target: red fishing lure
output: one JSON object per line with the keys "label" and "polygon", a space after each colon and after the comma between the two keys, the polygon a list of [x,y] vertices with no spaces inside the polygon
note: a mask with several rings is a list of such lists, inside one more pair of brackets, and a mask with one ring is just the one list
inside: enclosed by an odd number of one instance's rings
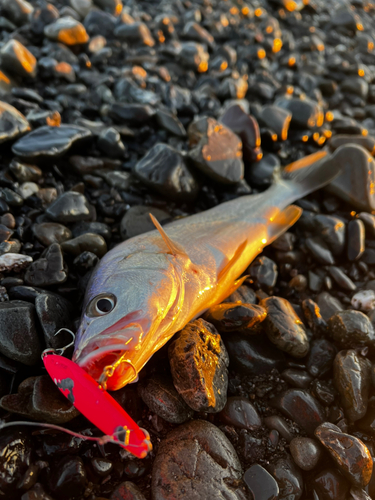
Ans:
{"label": "red fishing lure", "polygon": [[128,451],[139,458],[145,458],[152,447],[148,432],[138,426],[119,404],[87,373],[75,363],[64,357],[47,351],[43,357],[43,361],[46,369],[54,382],[67,399],[89,420],[103,432]]}

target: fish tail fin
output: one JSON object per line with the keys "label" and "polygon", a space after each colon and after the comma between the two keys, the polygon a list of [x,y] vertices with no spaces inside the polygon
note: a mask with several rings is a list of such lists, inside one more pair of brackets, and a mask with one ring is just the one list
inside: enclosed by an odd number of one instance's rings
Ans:
{"label": "fish tail fin", "polygon": [[303,210],[299,207],[294,205],[289,205],[289,206],[270,219],[270,221],[267,226],[267,245],[273,242],[293,225],[294,225],[301,215]]}
{"label": "fish tail fin", "polygon": [[333,180],[340,173],[341,169],[337,163],[329,161],[330,156],[324,151],[319,151],[294,162],[276,172],[275,179],[276,186],[281,184],[284,191],[287,186],[290,192],[290,196],[288,200],[290,203],[324,186]]}

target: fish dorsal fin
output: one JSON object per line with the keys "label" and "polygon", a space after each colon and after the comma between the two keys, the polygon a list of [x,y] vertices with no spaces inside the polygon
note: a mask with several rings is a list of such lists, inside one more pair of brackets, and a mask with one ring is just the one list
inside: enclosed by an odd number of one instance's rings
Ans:
{"label": "fish dorsal fin", "polygon": [[233,266],[241,257],[247,245],[247,239],[245,239],[237,248],[232,258],[227,262],[223,268],[219,273],[217,278],[218,282],[222,280]]}
{"label": "fish dorsal fin", "polygon": [[172,239],[168,236],[156,218],[150,213],[149,214],[149,215],[153,223],[161,236],[168,247],[169,250],[168,254],[169,253],[176,256],[177,255],[182,255],[188,257],[185,251],[178,244],[174,243]]}

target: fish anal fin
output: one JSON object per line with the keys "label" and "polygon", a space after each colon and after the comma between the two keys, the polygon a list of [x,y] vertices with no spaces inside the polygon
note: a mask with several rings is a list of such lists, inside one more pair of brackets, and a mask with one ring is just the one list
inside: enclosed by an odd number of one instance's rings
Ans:
{"label": "fish anal fin", "polygon": [[225,265],[218,274],[217,279],[218,282],[222,281],[226,275],[237,261],[240,259],[247,245],[247,239],[245,239],[237,248],[233,256]]}
{"label": "fish anal fin", "polygon": [[183,249],[182,247],[175,243],[173,241],[167,234],[158,221],[153,215],[154,214],[149,213],[149,215],[152,221],[159,233],[163,239],[169,250],[169,253],[176,256],[177,255],[182,255],[186,257],[188,257],[186,253]]}
{"label": "fish anal fin", "polygon": [[244,282],[250,275],[245,275],[235,281],[229,291],[228,296],[235,292]]}
{"label": "fish anal fin", "polygon": [[301,215],[303,210],[301,208],[294,205],[290,205],[285,209],[270,219],[270,221],[267,227],[267,239],[266,243],[269,244],[276,240],[280,236],[286,231],[298,220]]}

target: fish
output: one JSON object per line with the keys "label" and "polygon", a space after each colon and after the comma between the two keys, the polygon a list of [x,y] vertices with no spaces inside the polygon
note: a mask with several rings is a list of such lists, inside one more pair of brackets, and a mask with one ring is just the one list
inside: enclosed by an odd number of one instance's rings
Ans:
{"label": "fish", "polygon": [[163,226],[150,214],[156,229],[124,241],[113,248],[102,258],[90,277],[83,302],[83,309],[74,347],[73,360],[97,381],[102,381],[107,390],[117,390],[137,380],[138,374],[149,360],[170,338],[190,321],[196,319],[211,307],[221,302],[240,286],[246,277],[239,278],[258,254],[296,222],[303,210],[291,203],[331,182],[340,172],[340,165],[330,161],[330,156],[323,150],[290,164],[276,173],[274,183],[264,192],[240,197],[199,213],[178,219]]}

